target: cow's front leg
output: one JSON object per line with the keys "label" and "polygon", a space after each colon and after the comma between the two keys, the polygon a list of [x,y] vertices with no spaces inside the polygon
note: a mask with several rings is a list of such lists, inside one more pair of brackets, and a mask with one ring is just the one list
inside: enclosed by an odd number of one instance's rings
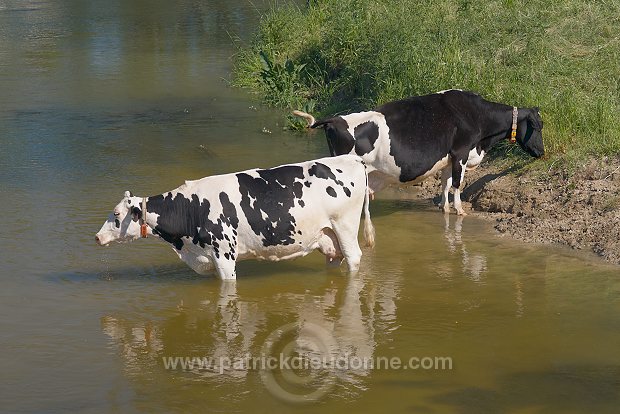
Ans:
{"label": "cow's front leg", "polygon": [[225,256],[220,253],[219,258],[214,256],[213,260],[216,271],[221,280],[236,280],[236,262],[233,256],[228,254]]}
{"label": "cow's front leg", "polygon": [[463,216],[467,215],[463,209],[462,205],[460,188],[462,187],[465,173],[466,159],[462,162],[457,158],[453,158],[452,165],[452,185],[454,189],[454,206],[459,216]]}
{"label": "cow's front leg", "polygon": [[452,173],[451,168],[447,167],[442,170],[442,188],[441,201],[438,208],[443,209],[445,214],[449,214],[450,210],[449,201],[449,190],[452,184]]}

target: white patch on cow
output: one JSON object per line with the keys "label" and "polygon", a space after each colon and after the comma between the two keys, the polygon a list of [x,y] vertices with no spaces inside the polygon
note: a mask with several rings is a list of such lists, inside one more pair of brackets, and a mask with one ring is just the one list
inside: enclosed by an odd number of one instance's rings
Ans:
{"label": "white patch on cow", "polygon": [[[380,186],[376,188],[371,185],[370,187],[373,192],[378,191],[386,185],[390,183],[398,182],[401,172],[401,168],[397,166],[394,158],[390,153],[391,142],[389,134],[389,128],[386,122],[384,114],[374,111],[367,111],[346,115],[341,117],[347,122],[349,132],[353,137],[355,128],[359,125],[368,122],[373,122],[378,126],[379,132],[377,140],[375,141],[373,150],[361,156],[367,166],[367,170],[369,174],[379,171],[384,175],[380,177],[376,175],[374,183]],[[355,154],[355,146],[350,153]]]}
{"label": "white patch on cow", "polygon": [[460,184],[459,188],[454,188],[454,206],[459,216],[463,216],[467,215],[463,209],[460,194],[461,190],[464,186],[464,177],[466,169],[467,161],[463,162],[465,163],[460,163],[461,167],[461,171]]}
{"label": "white patch on cow", "polygon": [[450,211],[449,200],[449,191],[452,185],[452,176],[451,167],[447,166],[442,171],[442,178],[441,176],[442,183],[442,188],[441,201],[439,206],[447,215]]}
{"label": "white patch on cow", "polygon": [[474,148],[469,152],[467,163],[466,162],[466,167],[467,171],[473,170],[477,168],[479,166],[483,159],[485,155],[485,151],[481,150],[480,154],[478,154],[477,150],[478,149]]}
{"label": "white patch on cow", "polygon": [[446,89],[448,90],[444,90],[436,92],[435,94],[444,94],[451,91],[457,91],[462,92],[462,89]]}

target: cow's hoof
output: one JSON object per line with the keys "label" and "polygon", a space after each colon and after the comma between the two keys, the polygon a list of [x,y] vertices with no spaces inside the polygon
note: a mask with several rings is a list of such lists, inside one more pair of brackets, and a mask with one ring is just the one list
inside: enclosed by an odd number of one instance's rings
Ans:
{"label": "cow's hoof", "polygon": [[326,256],[326,266],[330,268],[335,268],[339,267],[342,263],[344,259],[343,257],[330,257]]}
{"label": "cow's hoof", "polygon": [[463,210],[459,210],[461,211],[457,211],[457,215],[460,216],[467,216],[467,213]]}

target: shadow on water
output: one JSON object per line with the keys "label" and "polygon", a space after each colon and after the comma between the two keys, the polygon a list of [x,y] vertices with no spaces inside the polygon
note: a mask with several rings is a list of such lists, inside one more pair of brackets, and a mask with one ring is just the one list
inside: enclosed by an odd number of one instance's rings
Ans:
{"label": "shadow on water", "polygon": [[81,271],[54,273],[44,276],[44,280],[53,283],[78,283],[85,282],[90,283],[100,281],[123,281],[157,283],[167,283],[198,282],[204,278],[194,272],[182,264],[178,265],[160,265],[147,268],[141,267],[115,267],[95,272]]}
{"label": "shadow on water", "polygon": [[434,398],[434,402],[443,405],[451,406],[455,412],[463,414],[478,414],[508,412],[534,408],[543,413],[553,408],[553,412],[580,412],[615,413],[620,402],[620,365],[564,365],[541,371],[519,372],[503,376],[499,379],[497,388],[493,389],[470,387],[444,393]]}
{"label": "shadow on water", "polygon": [[415,199],[415,196],[412,190],[411,195],[411,199],[388,199],[378,198],[370,202],[371,218],[387,217],[397,213],[401,213],[405,211],[431,211],[436,212],[437,210],[428,205],[428,200]]}
{"label": "shadow on water", "polygon": [[[54,273],[42,276],[44,280],[53,283],[72,283],[106,281],[127,281],[145,283],[164,283],[168,284],[187,283],[222,283],[215,272],[207,275],[199,275],[185,264],[180,262],[176,264],[141,266],[106,266],[105,270],[92,271],[78,270],[67,272]],[[333,268],[324,264],[323,256],[315,252],[312,259],[301,259],[289,261],[275,262],[248,260],[237,263],[237,272],[239,280],[258,280],[272,277],[287,276],[307,278],[319,275],[328,275],[336,277],[346,277],[345,265]]]}

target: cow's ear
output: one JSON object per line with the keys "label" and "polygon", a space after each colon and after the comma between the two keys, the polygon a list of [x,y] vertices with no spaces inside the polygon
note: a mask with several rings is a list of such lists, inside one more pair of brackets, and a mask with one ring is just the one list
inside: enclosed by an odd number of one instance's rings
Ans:
{"label": "cow's ear", "polygon": [[142,218],[142,213],[141,209],[135,206],[131,208],[132,220],[135,222]]}
{"label": "cow's ear", "polygon": [[530,126],[537,130],[542,130],[543,124],[540,114],[539,108],[534,106],[531,110],[530,114],[528,115],[528,119]]}

